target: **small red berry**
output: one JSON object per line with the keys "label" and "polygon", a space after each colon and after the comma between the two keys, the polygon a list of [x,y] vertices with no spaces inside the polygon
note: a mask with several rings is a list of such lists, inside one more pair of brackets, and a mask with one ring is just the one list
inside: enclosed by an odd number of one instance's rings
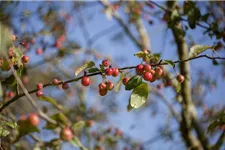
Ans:
{"label": "small red berry", "polygon": [[69,88],[68,84],[67,83],[63,83],[62,86],[63,89],[65,90]]}
{"label": "small red berry", "polygon": [[156,67],[155,70],[155,74],[157,79],[160,79],[163,74],[163,69],[162,71],[161,67]]}
{"label": "small red berry", "polygon": [[107,68],[105,69],[105,73],[107,76],[111,76],[113,73],[113,72],[112,68]]}
{"label": "small red berry", "polygon": [[154,82],[156,80],[156,76],[153,76],[151,80],[150,81],[150,82]]}
{"label": "small red berry", "polygon": [[109,65],[108,60],[104,60],[103,59],[102,64],[104,67],[108,67]]}
{"label": "small red berry", "polygon": [[36,48],[36,53],[37,55],[41,55],[43,52],[44,51],[40,48],[38,48],[37,50]]}
{"label": "small red berry", "polygon": [[119,69],[117,68],[113,68],[112,71],[113,71],[112,75],[113,77],[117,77],[119,74]]}
{"label": "small red berry", "polygon": [[13,93],[15,92],[10,91],[10,93],[9,91],[7,95],[8,97],[9,98],[13,98],[15,94]]}
{"label": "small red berry", "polygon": [[101,96],[105,96],[107,93],[107,89],[103,89],[105,90],[99,90],[100,97]]}
{"label": "small red berry", "polygon": [[33,126],[38,126],[40,123],[40,119],[38,115],[33,113],[29,115],[28,119],[29,123]]}
{"label": "small red berry", "polygon": [[125,86],[129,80],[128,76],[127,78],[126,76],[122,81]]}
{"label": "small red berry", "polygon": [[21,58],[22,63],[25,64],[29,62],[29,57],[25,55]]}
{"label": "small red berry", "polygon": [[144,66],[141,64],[140,64],[136,66],[136,72],[138,75],[142,75],[144,71]]}
{"label": "small red berry", "polygon": [[122,136],[123,134],[121,130],[117,128],[116,127],[115,136]]}
{"label": "small red berry", "polygon": [[143,76],[144,80],[149,81],[151,81],[153,77],[151,73],[149,72],[144,72],[142,78]]}
{"label": "small red berry", "polygon": [[98,85],[99,89],[100,90],[105,90],[107,87],[105,83],[101,83]]}
{"label": "small red berry", "polygon": [[52,80],[52,84],[54,85],[58,85],[59,84],[59,80],[55,78]]}
{"label": "small red berry", "polygon": [[185,79],[183,75],[179,74],[178,76],[177,74],[177,81],[180,83],[182,83]]}
{"label": "small red berry", "polygon": [[89,77],[85,76],[83,76],[81,82],[83,86],[89,86],[91,81]]}
{"label": "small red berry", "polygon": [[110,81],[108,81],[106,85],[107,86],[107,90],[110,91],[114,88],[114,84]]}
{"label": "small red berry", "polygon": [[62,129],[60,133],[60,138],[65,141],[69,141],[72,140],[73,136],[72,130],[68,127],[67,127],[63,129]]}
{"label": "small red berry", "polygon": [[37,85],[37,89],[40,90],[44,89],[43,88],[43,84],[42,83],[38,83]]}
{"label": "small red berry", "polygon": [[43,96],[43,92],[39,90],[39,91],[36,92],[36,96],[39,97]]}
{"label": "small red berry", "polygon": [[145,64],[144,67],[144,71],[149,72],[151,69],[151,65],[147,64]]}

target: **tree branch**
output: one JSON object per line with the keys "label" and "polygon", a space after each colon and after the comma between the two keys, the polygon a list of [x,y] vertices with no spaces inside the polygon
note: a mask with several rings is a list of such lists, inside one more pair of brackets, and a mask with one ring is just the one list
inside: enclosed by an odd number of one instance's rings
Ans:
{"label": "tree branch", "polygon": [[[112,15],[116,20],[123,28],[124,30],[131,39],[137,46],[138,47],[142,49],[143,48],[144,48],[142,44],[137,40],[133,34],[131,34],[131,32],[127,25],[126,25],[119,15],[116,11],[112,11]],[[100,0],[100,3],[105,7],[103,8],[107,8],[111,7],[110,3],[106,0]]]}
{"label": "tree branch", "polygon": [[[151,3],[156,6],[162,10],[166,12],[171,13],[171,11],[167,9],[153,1],[149,1],[149,3]],[[196,25],[203,28],[207,30],[211,30],[211,27],[210,26],[206,26],[199,23],[196,23]],[[180,17],[180,20],[183,21],[188,22],[188,20],[182,17]]]}
{"label": "tree branch", "polygon": [[[225,60],[225,58],[223,57],[211,57],[207,55],[200,55],[198,56],[184,60],[179,60],[172,62],[175,63],[182,63],[192,60],[200,58],[204,58],[213,59]],[[18,99],[26,95],[24,93],[20,93],[22,94],[17,95],[10,100],[4,103],[0,108],[0,112],[12,103]],[[65,81],[63,82],[67,83],[76,82],[80,80],[83,76],[76,78]],[[120,71],[131,69],[133,69],[137,67],[135,66],[131,66],[127,67],[119,68]],[[88,74],[87,76],[91,77],[92,76],[100,75],[102,73],[100,72],[95,72],[97,73]],[[167,63],[161,62],[163,63],[156,64],[152,64],[153,68],[155,66],[164,65],[168,65]],[[50,83],[48,83],[44,85],[43,84],[43,88],[50,86],[54,86],[51,81]],[[28,92],[30,94],[34,93],[38,91],[39,90],[35,89]],[[60,84],[64,83],[62,82],[58,83]]]}
{"label": "tree branch", "polygon": [[215,144],[211,149],[212,150],[219,150],[222,145],[223,145],[225,138],[225,132],[224,130]]}

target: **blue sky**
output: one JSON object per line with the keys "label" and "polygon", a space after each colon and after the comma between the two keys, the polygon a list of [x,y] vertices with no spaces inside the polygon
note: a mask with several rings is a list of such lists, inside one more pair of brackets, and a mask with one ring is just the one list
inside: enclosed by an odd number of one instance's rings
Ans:
{"label": "blue sky", "polygon": [[[152,116],[149,110],[153,108],[149,108],[142,111],[142,108],[127,113],[126,106],[127,106],[130,92],[128,92],[123,89],[117,95],[115,101],[120,104],[120,112],[117,114],[108,116],[110,117],[109,123],[116,127],[120,127],[125,133],[140,141],[145,141],[152,137],[158,135],[158,127],[164,125],[168,121],[165,119],[168,115],[168,110],[158,97],[153,96],[152,98],[158,101],[158,112],[156,116]],[[117,29],[108,35],[98,39],[92,48],[93,48],[100,53],[107,56],[112,56],[112,63],[120,67],[131,66],[141,63],[141,60],[133,55],[135,53],[139,50],[129,38],[124,34],[123,39],[116,42],[112,40],[112,36],[122,30],[118,24],[118,29]],[[192,61],[191,64],[192,69],[191,70],[193,82],[194,84],[198,79],[198,71],[202,70],[205,76],[209,76],[219,82],[218,83],[216,88],[213,92],[208,92],[204,100],[209,106],[213,106],[217,104],[224,105],[225,96],[224,89],[224,81],[221,77],[221,68],[213,66],[210,60],[203,58],[201,59]],[[177,60],[176,46],[171,44],[173,37],[171,31],[167,28],[165,24],[156,19],[152,16],[149,17],[155,22],[152,27],[145,21],[146,28],[150,37],[151,49],[153,53],[158,53],[163,51],[162,59],[166,59]],[[113,19],[108,21],[103,12],[102,14],[103,7],[98,4],[82,9],[82,14],[85,19],[85,25],[91,37],[103,30],[118,23]],[[83,48],[88,48],[85,42],[86,41],[82,33],[82,31],[78,23],[79,15],[72,11],[72,18],[67,25],[67,36],[70,41],[77,41]],[[147,148],[166,150],[172,149],[176,150],[185,149],[180,141],[181,140],[179,134],[175,134],[177,138],[172,142],[165,142],[164,140],[160,140],[152,144]],[[210,39],[203,35],[201,28],[198,27],[194,30],[188,30],[188,35],[192,36],[196,44],[211,45],[215,39]],[[33,11],[40,2],[21,2],[20,6],[12,9],[19,10],[14,12],[16,13],[26,9]],[[71,2],[56,2],[62,11],[69,12],[71,13]],[[171,89],[166,89],[162,91],[171,102],[174,102],[175,96]],[[36,16],[35,16],[31,18],[32,25],[37,31],[42,25]],[[68,66],[73,58],[81,62],[82,58],[80,54],[79,57],[69,57],[63,64],[63,66]],[[99,101],[98,103],[92,102],[93,105],[98,105],[99,108],[104,108],[104,105]],[[42,57],[32,57],[36,58],[30,62],[33,63],[40,61]],[[177,125],[174,120],[171,123],[173,127],[172,129],[176,129]],[[90,99],[94,94],[90,91],[86,99]],[[28,53],[31,57],[35,55],[34,50]],[[135,125],[135,129],[130,129],[130,125]],[[47,51],[50,53],[56,51],[52,49]],[[210,50],[204,53],[211,55]],[[18,23],[17,19],[13,20],[15,24]],[[64,149],[66,149],[71,146],[65,145]],[[133,24],[131,25],[132,32],[134,30]],[[69,74],[73,75],[73,69]],[[101,60],[95,62],[100,64]],[[125,19],[125,14],[121,16]],[[91,16],[91,20],[86,20]],[[28,30],[29,26],[24,28]],[[201,40],[203,36],[205,40]],[[77,67],[81,65],[77,63]],[[114,94],[109,95],[114,97]]]}

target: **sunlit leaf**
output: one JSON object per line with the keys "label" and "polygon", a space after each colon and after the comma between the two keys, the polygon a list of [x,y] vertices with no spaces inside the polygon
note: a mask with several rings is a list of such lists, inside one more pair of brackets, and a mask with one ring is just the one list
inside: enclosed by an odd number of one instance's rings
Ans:
{"label": "sunlit leaf", "polygon": [[179,81],[176,88],[176,92],[179,92],[181,89],[181,83]]}
{"label": "sunlit leaf", "polygon": [[63,108],[63,106],[59,104],[58,104],[56,100],[48,96],[42,96],[38,98],[40,99],[39,100],[47,102],[53,104],[56,108],[61,109]]}
{"label": "sunlit leaf", "polygon": [[[62,123],[62,124],[66,125],[68,120],[67,120],[66,116],[62,113],[59,113],[52,115],[50,118],[58,122],[58,123]],[[58,126],[49,122],[48,121],[45,127],[47,129],[54,129],[58,127]]]}
{"label": "sunlit leaf", "polygon": [[175,67],[175,63],[173,61],[169,60],[164,60],[164,62],[168,64],[174,68]]}
{"label": "sunlit leaf", "polygon": [[127,83],[125,87],[125,90],[131,90],[135,88],[141,84],[142,82],[142,77],[137,75],[136,75],[132,77],[131,77]]}
{"label": "sunlit leaf", "polygon": [[0,138],[3,137],[5,137],[11,133],[6,129],[4,129],[4,128],[0,126]]}
{"label": "sunlit leaf", "polygon": [[213,47],[213,46],[199,45],[194,45],[194,46],[190,48],[189,57],[190,58],[195,57],[201,53],[208,49],[212,49]]}
{"label": "sunlit leaf", "polygon": [[72,125],[72,126],[75,131],[77,131],[83,128],[83,126],[84,128],[86,124],[85,121],[80,121]]}
{"label": "sunlit leaf", "polygon": [[76,76],[85,69],[90,68],[96,65],[95,64],[93,61],[89,61],[87,62],[76,70],[75,75]]}
{"label": "sunlit leaf", "polygon": [[73,146],[78,147],[82,150],[88,150],[88,149],[84,147],[78,137],[74,137],[70,142]]}
{"label": "sunlit leaf", "polygon": [[97,68],[91,68],[87,71],[90,73],[94,73],[99,71],[99,69]]}
{"label": "sunlit leaf", "polygon": [[123,71],[120,75],[120,77],[117,83],[116,84],[115,88],[115,92],[119,92],[121,87],[122,81],[124,77],[124,73]]}
{"label": "sunlit leaf", "polygon": [[132,91],[132,93],[130,97],[130,102],[129,102],[131,107],[135,108],[139,108],[140,107],[146,102],[148,95],[148,84],[144,82],[142,83]]}

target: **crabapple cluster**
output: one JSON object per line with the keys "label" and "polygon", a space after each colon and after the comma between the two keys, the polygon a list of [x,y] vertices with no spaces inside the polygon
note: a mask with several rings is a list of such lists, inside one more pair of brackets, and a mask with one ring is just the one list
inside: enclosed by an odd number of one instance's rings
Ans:
{"label": "crabapple cluster", "polygon": [[163,71],[162,67],[158,66],[157,66],[154,68],[152,68],[150,64],[140,64],[136,66],[136,72],[137,74],[142,76],[145,81],[153,82],[157,79],[161,79],[162,75],[163,75]]}

